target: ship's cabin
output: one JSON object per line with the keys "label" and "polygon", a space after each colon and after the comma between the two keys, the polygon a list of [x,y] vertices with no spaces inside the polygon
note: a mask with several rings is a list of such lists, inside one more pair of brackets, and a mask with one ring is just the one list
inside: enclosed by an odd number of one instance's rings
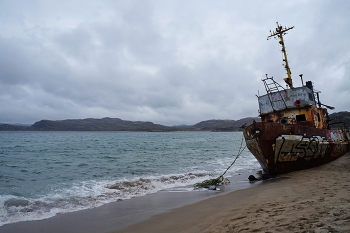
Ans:
{"label": "ship's cabin", "polygon": [[260,115],[262,122],[273,122],[283,124],[300,124],[304,125],[313,126],[316,128],[324,129],[328,128],[327,119],[327,113],[326,109],[316,107],[316,101],[314,92],[311,86],[304,86],[300,87],[291,89],[285,89],[278,91],[273,92],[269,92],[265,95],[258,97],[259,105],[259,109]]}

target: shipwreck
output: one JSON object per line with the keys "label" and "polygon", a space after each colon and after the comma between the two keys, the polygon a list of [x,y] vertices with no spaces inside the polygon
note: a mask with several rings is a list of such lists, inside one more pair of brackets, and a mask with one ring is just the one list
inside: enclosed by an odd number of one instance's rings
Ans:
{"label": "shipwreck", "polygon": [[[315,90],[313,83],[311,81],[303,82],[303,75],[300,75],[302,85],[299,88],[294,86],[288,61],[286,49],[283,36],[294,27],[283,27],[277,23],[277,27],[267,39],[273,38],[277,39],[280,45],[283,56],[283,61],[287,76],[284,80],[287,86],[283,87],[272,78],[267,76],[262,80],[267,94],[258,96],[259,112],[261,118],[261,122],[254,122],[250,125],[244,128],[243,134],[248,148],[258,161],[263,169],[263,175],[275,175],[315,167],[335,160],[349,151],[349,141],[350,137],[349,130],[346,125],[339,122],[331,122],[326,109],[335,109],[332,107],[321,103],[320,98],[320,91]],[[336,130],[331,128],[331,124],[339,126]]]}

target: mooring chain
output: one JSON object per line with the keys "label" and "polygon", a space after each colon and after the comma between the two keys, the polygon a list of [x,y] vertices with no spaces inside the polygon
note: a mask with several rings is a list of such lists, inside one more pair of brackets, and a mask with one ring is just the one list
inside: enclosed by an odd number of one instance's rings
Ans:
{"label": "mooring chain", "polygon": [[[224,180],[224,176],[229,169],[231,168],[238,158],[242,153],[247,146],[246,144],[243,148],[242,150],[243,139],[243,135],[242,134],[242,138],[239,150],[237,155],[233,162],[230,164],[223,174],[218,177],[219,178],[208,180],[206,180],[201,183],[199,183],[195,184],[195,187],[201,187],[213,185],[217,185],[223,182]],[[255,132],[252,136],[253,137],[255,136]]]}
{"label": "mooring chain", "polygon": [[247,146],[245,145],[242,150],[243,139],[243,135],[242,138],[239,150],[237,155],[236,156],[236,157],[229,167],[228,167],[222,175],[218,177],[218,179],[222,178],[222,180],[225,178],[223,177],[226,173],[233,165],[244,150]]}

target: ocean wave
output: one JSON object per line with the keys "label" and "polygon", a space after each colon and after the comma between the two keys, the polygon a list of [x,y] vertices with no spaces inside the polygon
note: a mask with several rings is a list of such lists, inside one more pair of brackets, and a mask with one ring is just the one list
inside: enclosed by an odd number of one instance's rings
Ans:
{"label": "ocean wave", "polygon": [[[18,133],[15,137],[11,134],[1,134],[3,141],[8,141],[13,144],[6,145],[6,157],[2,153],[0,164],[1,171],[0,206],[0,225],[23,221],[38,220],[52,217],[59,213],[63,213],[92,208],[116,201],[128,199],[164,190],[171,192],[176,191],[193,191],[193,184],[217,177],[233,162],[238,151],[242,133],[224,133],[220,134],[206,133],[173,133],[169,134],[145,133],[63,132],[48,132],[44,133]],[[226,173],[227,177],[234,176],[245,171],[259,168],[259,164],[248,151],[244,151],[233,167]],[[21,153],[16,150],[7,148],[15,145],[21,145],[25,146]],[[29,138],[34,140],[23,144]]]}
{"label": "ocean wave", "polygon": [[178,188],[182,191],[186,190],[188,191],[193,190],[192,185],[205,179],[212,178],[215,174],[195,173],[188,173],[186,174],[176,174],[156,176],[139,177],[128,179],[122,179],[115,181],[108,180],[104,181],[87,181],[77,183],[70,187],[66,188],[54,187],[50,193],[44,196],[33,198],[24,198],[12,195],[6,195],[0,196],[0,226],[21,221],[41,220],[55,216],[57,214],[70,212],[97,207],[107,203],[124,200],[157,192],[157,191]]}

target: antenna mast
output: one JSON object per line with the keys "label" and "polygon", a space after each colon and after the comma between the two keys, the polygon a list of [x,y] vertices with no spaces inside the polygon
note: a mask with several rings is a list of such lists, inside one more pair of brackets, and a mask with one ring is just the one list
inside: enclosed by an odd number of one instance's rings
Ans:
{"label": "antenna mast", "polygon": [[272,37],[276,38],[277,36],[282,47],[282,50],[281,50],[284,56],[283,62],[286,64],[284,64],[287,74],[287,78],[284,78],[284,80],[288,85],[290,89],[294,88],[293,85],[291,74],[287,58],[287,55],[284,43],[283,35],[287,34],[286,32],[289,30],[294,28],[294,26],[289,28],[284,27],[284,28],[276,22],[277,26],[276,31],[272,32],[270,30],[271,35],[266,38],[268,39]]}

